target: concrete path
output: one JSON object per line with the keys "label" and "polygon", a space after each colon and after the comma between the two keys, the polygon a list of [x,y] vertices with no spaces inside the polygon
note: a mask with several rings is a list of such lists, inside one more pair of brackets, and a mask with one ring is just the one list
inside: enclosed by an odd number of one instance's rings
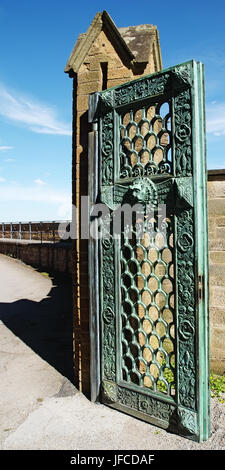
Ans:
{"label": "concrete path", "polygon": [[120,450],[195,449],[225,449],[224,435],[225,425],[225,405],[219,403],[217,399],[212,399],[212,434],[209,440],[201,444],[194,443],[101,405],[91,403],[85,396],[76,390],[72,383],[72,334],[71,311],[71,284],[60,279],[51,279],[18,261],[0,254],[0,371],[1,375],[0,390],[0,449],[5,450],[39,450],[43,449],[60,450],[97,450],[101,449]]}

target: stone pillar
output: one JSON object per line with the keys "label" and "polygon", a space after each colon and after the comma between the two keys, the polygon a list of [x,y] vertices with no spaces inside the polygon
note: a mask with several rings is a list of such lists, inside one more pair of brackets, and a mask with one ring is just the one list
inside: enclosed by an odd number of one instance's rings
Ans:
{"label": "stone pillar", "polygon": [[88,123],[88,106],[89,94],[98,91],[115,86],[147,74],[158,71],[162,68],[159,40],[157,28],[151,25],[144,25],[119,29],[115,25],[107,13],[103,12],[97,14],[87,32],[79,36],[65,69],[73,80],[73,151],[72,188],[73,196],[72,200],[77,209],[77,240],[73,241],[73,306],[74,328],[74,362],[75,384],[83,392],[89,396],[90,384],[89,368],[90,364],[89,329],[89,296],[88,273],[88,240],[81,240],[80,212],[81,204],[81,196],[88,196],[88,134],[89,130]]}

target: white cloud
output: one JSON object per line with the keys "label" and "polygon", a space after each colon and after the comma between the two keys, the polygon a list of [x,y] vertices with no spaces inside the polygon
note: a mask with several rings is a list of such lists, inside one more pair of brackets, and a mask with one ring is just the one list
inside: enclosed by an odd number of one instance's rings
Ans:
{"label": "white cloud", "polygon": [[71,197],[67,196],[64,201],[58,206],[58,210],[57,213],[60,219],[65,220],[70,220],[72,217],[72,206]]}
{"label": "white cloud", "polygon": [[224,102],[218,103],[212,102],[206,106],[206,126],[207,132],[212,134],[215,136],[220,136],[225,135],[225,104]]}
{"label": "white cloud", "polygon": [[13,158],[8,158],[3,160],[5,161],[3,162],[13,162],[17,161]]}
{"label": "white cloud", "polygon": [[10,146],[6,146],[2,145],[1,147],[0,145],[0,151],[4,152],[10,150],[14,148],[15,147]]}
{"label": "white cloud", "polygon": [[4,187],[4,192],[3,189],[0,193],[0,201],[10,201],[15,200],[26,201],[26,200],[30,201],[34,201],[54,203],[61,203],[65,202],[66,198],[68,197],[68,193],[61,190],[54,189],[54,188],[34,186],[22,186],[18,184],[13,183],[8,185]]}
{"label": "white cloud", "polygon": [[36,179],[36,180],[33,181],[38,185],[42,186],[48,184],[46,183],[40,179]]}
{"label": "white cloud", "polygon": [[[7,218],[15,220],[19,219],[23,220],[23,214],[26,208],[26,203],[35,202],[33,213],[29,216],[30,220],[39,220],[35,215],[35,211],[43,212],[49,206],[49,213],[55,214],[51,216],[49,220],[57,217],[62,220],[69,219],[71,218],[72,206],[71,195],[66,191],[50,187],[44,185],[22,186],[18,184],[12,183],[10,184],[5,184],[4,187],[0,188],[0,201],[4,207],[7,202],[7,207],[12,209],[10,210],[11,216],[8,212]],[[13,209],[14,205],[20,204],[20,212],[18,215],[18,208],[15,215]]]}
{"label": "white cloud", "polygon": [[2,177],[0,177],[0,182],[4,182],[6,180]]}
{"label": "white cloud", "polygon": [[55,110],[45,104],[41,104],[17,92],[10,92],[2,85],[0,85],[0,115],[14,122],[22,124],[28,127],[28,129],[36,133],[67,135],[71,135],[72,132],[69,124],[62,122],[57,118]]}

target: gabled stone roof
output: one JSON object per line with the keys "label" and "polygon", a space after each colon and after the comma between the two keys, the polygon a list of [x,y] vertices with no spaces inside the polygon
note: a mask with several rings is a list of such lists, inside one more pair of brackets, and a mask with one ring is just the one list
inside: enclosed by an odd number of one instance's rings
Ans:
{"label": "gabled stone roof", "polygon": [[141,63],[148,62],[150,54],[152,49],[153,43],[156,40],[159,44],[159,39],[157,27],[153,25],[149,24],[144,24],[137,26],[132,26],[119,28],[119,32],[125,41],[132,52],[135,58],[135,62]]}
{"label": "gabled stone roof", "polygon": [[161,55],[157,27],[149,24],[146,25],[132,26],[121,28],[117,28],[110,16],[106,11],[97,13],[86,33],[80,34],[75,44],[64,71],[67,73],[77,73],[92,45],[104,27],[110,32],[113,39],[119,48],[120,53],[131,66],[135,67],[135,64],[148,63],[151,52],[152,54],[153,45],[155,45],[155,49],[154,53],[158,56],[158,62],[161,69],[162,67]]}

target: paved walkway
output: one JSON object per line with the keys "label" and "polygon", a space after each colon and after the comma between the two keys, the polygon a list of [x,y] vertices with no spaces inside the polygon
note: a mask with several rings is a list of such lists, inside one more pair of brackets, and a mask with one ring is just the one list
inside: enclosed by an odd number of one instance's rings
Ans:
{"label": "paved walkway", "polygon": [[101,449],[120,450],[195,449],[225,449],[224,430],[225,405],[220,404],[216,399],[212,399],[212,435],[208,441],[200,444],[189,441],[102,405],[92,403],[72,385],[72,335],[71,312],[71,287],[69,281],[65,282],[61,279],[51,279],[19,261],[0,254],[0,372],[1,376],[0,389],[0,446],[1,450],[12,449],[27,449],[97,450]]}

